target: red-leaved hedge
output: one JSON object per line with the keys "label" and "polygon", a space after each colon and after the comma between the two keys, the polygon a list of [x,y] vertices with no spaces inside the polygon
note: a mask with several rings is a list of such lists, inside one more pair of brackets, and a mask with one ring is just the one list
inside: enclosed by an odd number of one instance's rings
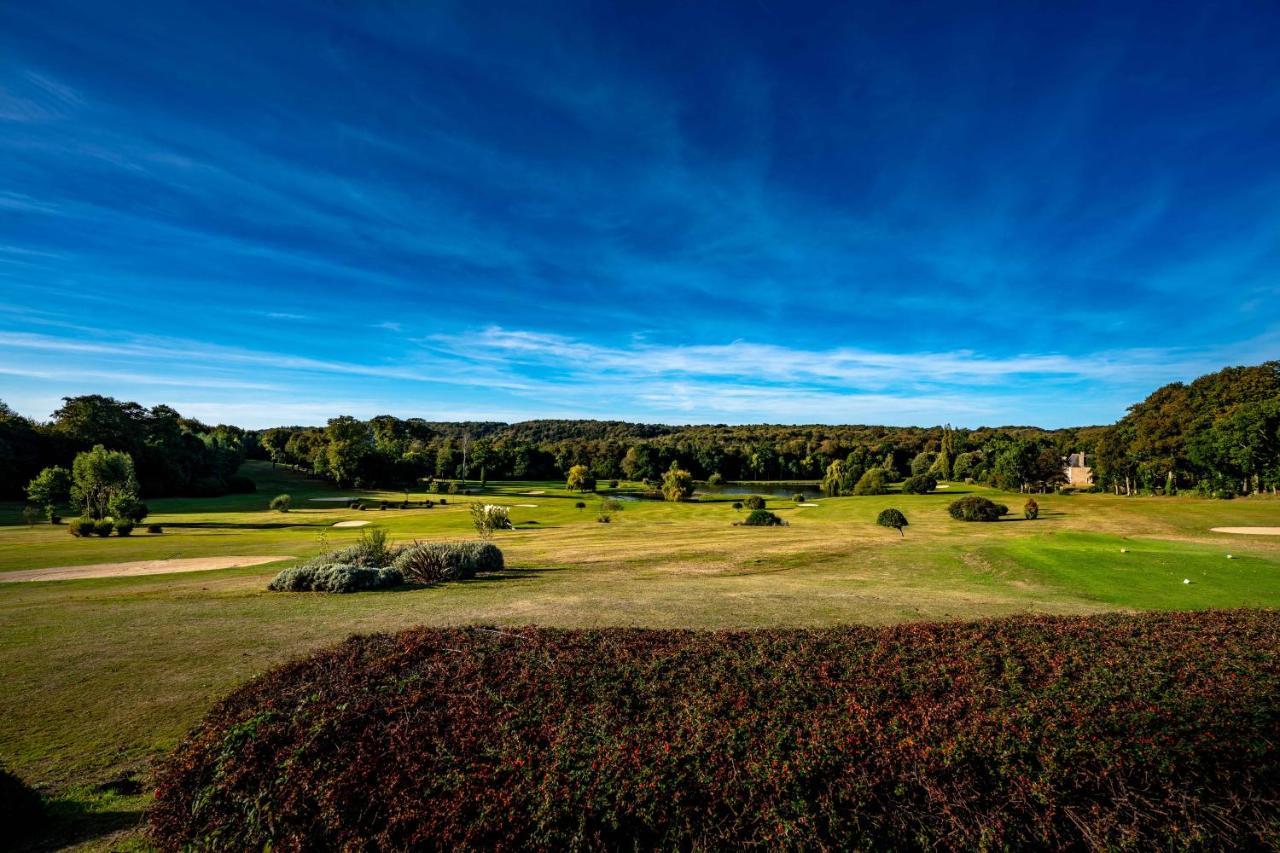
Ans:
{"label": "red-leaved hedge", "polygon": [[1021,618],[973,623],[742,632],[425,629],[356,638],[259,678],[223,701],[162,765],[151,820],[153,838],[162,849],[387,850],[434,848],[909,848],[1155,848],[1275,846],[1280,831],[1280,612],[1230,611],[1065,618]]}

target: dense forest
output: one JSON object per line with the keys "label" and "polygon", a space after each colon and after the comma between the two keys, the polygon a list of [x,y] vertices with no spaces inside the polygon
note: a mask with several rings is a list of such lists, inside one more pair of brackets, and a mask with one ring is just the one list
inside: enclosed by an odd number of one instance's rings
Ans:
{"label": "dense forest", "polygon": [[151,409],[98,396],[68,398],[48,423],[33,423],[0,405],[0,479],[5,497],[18,497],[28,479],[46,465],[67,464],[75,453],[97,444],[133,455],[144,496],[224,492],[242,458],[261,458],[323,476],[339,486],[414,488],[438,480],[562,479],[571,467],[582,464],[598,480],[624,479],[655,482],[674,464],[700,480],[824,480],[833,494],[848,493],[863,474],[877,468],[891,481],[917,475],[981,482],[1011,490],[1041,491],[1059,486],[1066,454],[1086,452],[1098,488],[1124,493],[1172,493],[1188,489],[1223,497],[1280,488],[1280,361],[1249,367],[1232,367],[1187,383],[1167,384],[1136,405],[1115,425],[1054,430],[1025,427],[990,428],[748,425],[667,426],[610,421],[542,420],[517,423],[431,421],[380,416],[364,421],[342,415],[322,427],[281,427],[254,432],[223,425],[209,427],[161,405]]}
{"label": "dense forest", "polygon": [[98,395],[64,398],[63,405],[46,423],[34,422],[15,413],[0,401],[0,499],[20,499],[28,482],[47,466],[70,466],[75,456],[100,444],[110,450],[123,451],[131,456],[142,494],[149,497],[176,495],[218,495],[230,491],[235,473],[256,442],[256,435],[237,427],[222,425],[211,427],[183,416],[168,406],[147,407]]}

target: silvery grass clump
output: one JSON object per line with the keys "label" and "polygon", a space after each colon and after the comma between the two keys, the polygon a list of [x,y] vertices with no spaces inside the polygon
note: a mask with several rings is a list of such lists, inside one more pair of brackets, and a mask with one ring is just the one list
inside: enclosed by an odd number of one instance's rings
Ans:
{"label": "silvery grass clump", "polygon": [[347,593],[391,587],[401,585],[404,581],[403,575],[395,568],[376,568],[339,564],[317,565],[308,564],[283,570],[269,584],[268,589],[273,591]]}
{"label": "silvery grass clump", "polygon": [[440,543],[416,543],[401,550],[391,567],[401,572],[406,579],[422,583],[434,583],[472,578],[478,573],[503,571],[504,559],[500,549],[488,542]]}

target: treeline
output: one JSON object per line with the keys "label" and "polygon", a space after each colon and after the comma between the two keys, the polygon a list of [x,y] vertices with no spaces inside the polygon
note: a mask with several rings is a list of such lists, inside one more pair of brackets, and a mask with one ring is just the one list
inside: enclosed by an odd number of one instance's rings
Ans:
{"label": "treeline", "polygon": [[431,480],[563,479],[571,468],[582,465],[595,480],[629,479],[657,484],[673,464],[700,480],[822,480],[834,494],[850,493],[864,474],[875,470],[889,482],[914,476],[976,481],[1011,490],[1044,491],[1062,483],[1064,456],[1085,451],[1098,487],[1121,493],[1173,493],[1188,489],[1223,496],[1280,489],[1280,361],[1249,367],[1232,367],[1190,382],[1163,386],[1112,426],[1046,430],[1030,427],[960,429],[937,427],[730,425],[676,426],[588,420],[541,420],[518,423],[433,421],[380,416],[367,420],[336,416],[323,427],[280,427],[257,432],[224,425],[210,427],[162,405],[151,409],[96,395],[68,398],[47,424],[29,421],[0,403],[0,489],[5,497],[19,497],[30,478],[49,465],[68,465],[76,453],[99,445],[131,454],[143,495],[222,494],[244,457],[266,459],[327,478],[340,487],[411,488]]}
{"label": "treeline", "polygon": [[69,468],[77,455],[100,445],[109,450],[127,453],[132,460],[139,489],[144,497],[225,494],[243,459],[254,450],[257,434],[230,425],[209,426],[181,415],[169,406],[147,407],[99,395],[67,397],[48,422],[37,422],[19,415],[0,401],[0,497],[11,500],[23,497],[28,483],[44,469],[56,466]]}
{"label": "treeline", "polygon": [[1098,434],[1093,448],[1095,477],[1100,484],[1119,493],[1171,493],[1190,488],[1219,497],[1280,490],[1280,361],[1270,361],[1257,366],[1228,368],[1187,383],[1173,383],[1162,387],[1133,407],[1119,422]]}
{"label": "treeline", "polygon": [[657,483],[673,464],[703,481],[716,475],[725,480],[822,480],[835,461],[854,482],[868,469],[882,468],[891,481],[930,469],[944,479],[968,477],[1015,489],[1051,486],[1062,476],[1062,457],[1076,447],[1088,430],[1045,430],[1029,427],[966,430],[937,427],[727,425],[682,427],[594,421],[539,421],[511,424],[448,424],[386,415],[363,421],[348,417],[333,418],[325,428],[283,427],[262,431],[255,452],[267,459],[323,476],[343,487],[411,487],[424,481],[464,479],[563,479],[571,468],[582,465],[595,480],[624,479]]}

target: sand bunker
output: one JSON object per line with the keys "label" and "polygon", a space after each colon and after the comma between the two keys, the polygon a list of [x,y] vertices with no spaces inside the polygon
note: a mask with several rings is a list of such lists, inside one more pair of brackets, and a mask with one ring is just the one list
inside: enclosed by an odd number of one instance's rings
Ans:
{"label": "sand bunker", "polygon": [[526,508],[535,508],[539,505],[533,504],[516,504],[512,506]]}
{"label": "sand bunker", "polygon": [[1280,527],[1246,526],[1240,527],[1218,527],[1212,528],[1212,532],[1238,534],[1265,535],[1280,536]]}
{"label": "sand bunker", "polygon": [[333,523],[332,527],[339,528],[347,528],[362,527],[371,523],[369,521],[361,520],[350,520]]}
{"label": "sand bunker", "polygon": [[546,493],[545,490],[536,490],[534,491],[528,491],[521,494],[532,496],[535,495],[542,495]]}
{"label": "sand bunker", "polygon": [[937,484],[936,488],[939,489],[943,489],[950,488],[950,485],[945,483],[939,483],[941,484]]}
{"label": "sand bunker", "polygon": [[95,564],[16,571],[0,573],[0,582],[67,580],[86,578],[123,577],[203,571],[255,565],[293,559],[287,555],[270,556],[228,556],[156,560]]}
{"label": "sand bunker", "polygon": [[359,500],[359,498],[351,497],[317,497],[315,498],[309,498],[308,501],[319,502],[347,502],[355,500]]}
{"label": "sand bunker", "polygon": [[797,504],[797,507],[803,508],[814,507],[819,507],[820,504],[813,502],[803,502]]}

